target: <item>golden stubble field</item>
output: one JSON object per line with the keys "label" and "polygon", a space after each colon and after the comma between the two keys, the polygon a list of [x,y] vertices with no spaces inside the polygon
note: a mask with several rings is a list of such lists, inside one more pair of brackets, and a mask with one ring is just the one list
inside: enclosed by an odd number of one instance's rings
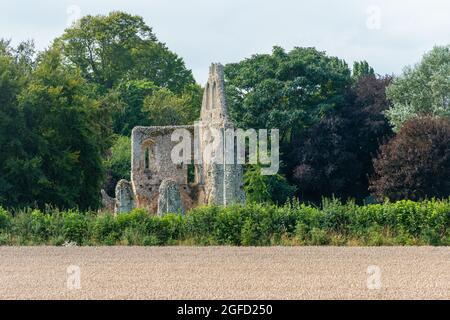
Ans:
{"label": "golden stubble field", "polygon": [[0,247],[0,299],[7,299],[450,299],[450,247],[202,247]]}

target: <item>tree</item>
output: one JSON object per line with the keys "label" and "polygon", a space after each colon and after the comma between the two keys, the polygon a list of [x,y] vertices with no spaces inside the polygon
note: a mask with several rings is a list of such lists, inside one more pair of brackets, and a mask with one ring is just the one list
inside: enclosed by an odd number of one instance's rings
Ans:
{"label": "tree", "polygon": [[401,76],[394,80],[387,90],[388,97],[393,101],[393,107],[386,112],[387,116],[395,131],[398,131],[405,122],[412,118],[422,116],[439,116],[450,117],[450,45],[445,46],[436,46],[428,53],[424,55],[421,62],[413,67],[407,67]]}
{"label": "tree", "polygon": [[143,109],[143,104],[146,97],[161,89],[149,80],[127,80],[120,83],[110,94],[113,98],[115,107],[111,108],[113,111],[112,115],[113,119],[113,128],[114,132],[121,135],[130,136],[133,128],[138,125],[147,126],[151,124],[148,114]]}
{"label": "tree", "polygon": [[200,111],[202,92],[201,88],[197,85],[190,85],[182,94],[177,95],[165,88],[156,90],[150,95],[145,98],[142,110],[146,113],[150,123],[153,125],[165,126],[166,125],[179,125],[192,124],[200,116]]}
{"label": "tree", "polygon": [[[159,125],[158,121],[149,119],[148,114],[143,108],[145,98],[154,94],[158,94],[162,88],[167,96],[179,98],[182,102],[198,104],[186,106],[184,111],[179,108],[169,110],[169,115],[182,119],[193,118],[192,114],[188,116],[179,114],[187,111],[196,112],[201,106],[201,95],[190,70],[186,69],[183,60],[170,50],[162,43],[158,41],[151,28],[147,26],[142,18],[121,12],[113,12],[106,16],[84,16],[77,24],[66,30],[64,34],[55,41],[54,48],[60,48],[65,59],[81,70],[81,76],[95,87],[97,96],[101,96],[108,101],[109,111],[112,117],[112,126],[114,133],[121,135],[130,135],[133,127],[140,125]],[[194,93],[199,96],[191,99],[185,99],[186,94]],[[164,123],[168,121],[163,117]]]}
{"label": "tree", "polygon": [[28,183],[20,192],[22,199],[17,205],[36,205],[40,207],[49,204],[62,208],[72,208],[77,207],[81,209],[96,208],[99,202],[99,194],[101,183],[103,179],[103,170],[101,161],[102,149],[101,129],[96,121],[99,106],[96,100],[89,96],[92,90],[82,77],[79,70],[72,66],[68,66],[63,63],[59,50],[51,49],[40,55],[38,66],[33,73],[30,81],[19,96],[19,103],[25,122],[25,126],[29,131],[23,143],[26,147],[27,154],[26,165],[21,166],[19,175],[28,179]]}
{"label": "tree", "polygon": [[227,85],[227,96],[229,104],[229,112],[237,127],[243,128],[266,129],[278,128],[280,131],[281,149],[287,169],[291,168],[292,164],[289,158],[290,151],[297,141],[304,130],[321,119],[329,111],[344,105],[346,89],[351,85],[350,71],[345,62],[333,57],[329,57],[313,48],[296,48],[287,53],[281,48],[275,46],[271,54],[258,54],[240,62],[226,65],[225,70]]}
{"label": "tree", "polygon": [[390,105],[385,95],[385,88],[392,81],[390,77],[379,78],[371,75],[360,79],[349,94],[348,105],[330,114],[306,131],[300,143],[295,149],[297,163],[293,170],[292,176],[297,185],[301,199],[320,202],[322,198],[334,196],[342,199],[353,198],[361,200],[369,195],[368,186],[368,176],[373,173],[372,159],[376,154],[380,144],[392,134],[389,124],[383,113]]}
{"label": "tree", "polygon": [[357,81],[368,76],[375,76],[375,73],[373,68],[369,65],[367,61],[359,61],[361,62],[356,61],[353,65],[352,74],[352,78],[356,81]]}
{"label": "tree", "polygon": [[294,196],[296,191],[296,187],[289,184],[289,183],[285,177],[279,174],[271,175],[261,175],[261,167],[257,165],[250,165],[245,169],[244,180],[244,188],[248,202],[285,204],[284,203]]}
{"label": "tree", "polygon": [[446,198],[450,195],[450,120],[436,117],[417,117],[407,121],[400,129],[396,136],[389,142],[381,147],[379,157],[374,161],[375,173],[371,180],[371,189],[376,197],[380,199],[387,198],[394,200],[406,199],[419,200],[429,197]]}
{"label": "tree", "polygon": [[[30,133],[25,123],[24,115],[18,103],[17,97],[30,80],[30,76],[34,65],[32,44],[21,44],[16,48],[12,48],[8,41],[1,40],[0,43],[0,205],[7,206],[11,206],[30,201],[30,195],[26,194],[29,186],[33,181],[33,176],[38,163],[38,159],[30,157],[27,152],[28,146],[32,142],[29,138]],[[21,48],[27,48],[25,51]]]}
{"label": "tree", "polygon": [[106,188],[106,192],[112,196],[114,194],[116,185],[119,180],[124,179],[130,181],[131,155],[131,138],[127,136],[117,136],[111,150],[110,154],[104,162],[104,166],[106,170],[107,177]]}
{"label": "tree", "polygon": [[183,60],[171,51],[162,43],[158,41],[151,28],[145,24],[144,20],[140,17],[121,12],[112,12],[106,16],[86,16],[80,19],[78,23],[65,31],[64,35],[56,41],[62,43],[63,54],[68,60],[80,68],[82,76],[89,81],[97,84],[104,89],[110,89],[122,81],[127,80],[150,80],[158,86],[167,88],[175,92],[181,92],[186,85],[194,83],[192,73],[186,69]]}

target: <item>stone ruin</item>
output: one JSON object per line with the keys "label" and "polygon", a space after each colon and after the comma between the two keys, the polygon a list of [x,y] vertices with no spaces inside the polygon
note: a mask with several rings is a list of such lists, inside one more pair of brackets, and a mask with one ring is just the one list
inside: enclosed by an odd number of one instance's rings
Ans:
{"label": "stone ruin", "polygon": [[[212,133],[218,131],[223,133],[228,129],[234,129],[234,125],[228,118],[223,68],[222,64],[211,64],[209,76],[204,92],[200,117],[200,121],[194,125],[178,126],[168,126],[134,127],[132,134],[131,183],[124,180],[119,181],[116,188],[116,198],[110,198],[102,189],[102,202],[106,210],[113,208],[116,214],[130,211],[134,208],[144,208],[154,214],[163,215],[167,213],[184,213],[195,206],[211,204],[224,206],[235,203],[245,203],[245,196],[243,188],[243,167],[235,161],[230,164],[220,161],[211,161],[224,154],[225,134],[218,141],[214,141],[218,137]],[[184,129],[199,138],[191,140],[192,151],[191,158],[201,160],[190,163],[177,164],[172,161],[171,154],[173,149],[180,141],[172,141],[172,133],[177,129]],[[209,152],[202,152],[209,148]]]}

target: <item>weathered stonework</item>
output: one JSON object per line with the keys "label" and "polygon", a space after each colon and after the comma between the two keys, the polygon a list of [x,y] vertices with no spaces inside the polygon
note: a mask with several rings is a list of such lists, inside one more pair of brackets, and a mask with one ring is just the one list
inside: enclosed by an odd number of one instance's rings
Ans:
{"label": "weathered stonework", "polygon": [[[131,182],[132,194],[128,197],[128,193],[121,197],[120,204],[116,204],[116,212],[124,212],[135,207],[148,209],[152,213],[162,214],[176,209],[185,212],[193,207],[204,204],[226,205],[245,202],[242,178],[242,166],[235,163],[227,164],[216,160],[224,156],[223,146],[228,142],[224,137],[218,138],[213,133],[218,131],[223,133],[227,129],[235,129],[228,117],[225,90],[223,66],[219,64],[212,64],[203,97],[200,121],[194,125],[154,127],[135,127],[132,132],[132,147]],[[171,158],[171,152],[180,141],[172,141],[172,133],[177,129],[185,129],[198,138],[191,141],[192,153],[197,149],[199,154],[194,156],[201,161],[194,161],[192,165],[196,176],[190,182],[188,172],[189,164],[175,164]],[[205,155],[206,147],[212,150],[209,156]],[[119,198],[116,193],[116,203]]]}
{"label": "weathered stonework", "polygon": [[[235,203],[245,203],[245,198],[242,176],[242,165],[237,164],[236,154],[232,163],[225,162],[226,156],[224,152],[228,143],[234,144],[234,141],[227,140],[225,132],[228,130],[234,130],[234,126],[228,117],[224,79],[223,66],[219,64],[213,64],[210,68],[210,72],[204,95],[201,114],[200,135],[200,149],[203,150],[207,144],[217,145],[217,149],[212,151],[212,158],[210,160],[203,158],[202,174],[207,204],[229,205]],[[221,140],[215,144],[212,131],[218,131],[222,132]]]}
{"label": "weathered stonework", "polygon": [[180,213],[184,214],[184,212],[180,193],[179,186],[174,180],[170,179],[164,179],[161,184],[159,188],[158,206],[158,210],[157,212],[159,216],[163,216],[167,213]]}
{"label": "weathered stonework", "polygon": [[130,212],[134,207],[134,197],[132,188],[131,183],[125,180],[120,180],[116,186],[115,193],[116,196],[115,211],[116,214]]}
{"label": "weathered stonework", "polygon": [[107,194],[105,190],[102,189],[101,191],[102,199],[102,206],[103,210],[100,211],[112,213],[115,212],[116,199],[111,197]]}

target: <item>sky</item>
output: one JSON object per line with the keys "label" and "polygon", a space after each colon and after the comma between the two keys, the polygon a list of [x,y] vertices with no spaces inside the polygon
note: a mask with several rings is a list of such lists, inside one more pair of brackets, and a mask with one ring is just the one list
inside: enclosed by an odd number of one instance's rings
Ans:
{"label": "sky", "polygon": [[23,40],[34,39],[37,49],[42,50],[49,46],[54,38],[61,35],[74,20],[85,15],[106,14],[111,11],[118,10],[140,15],[153,30],[157,37],[182,58],[200,85],[207,80],[208,66],[213,62],[227,63],[236,62],[258,53],[270,53],[274,45],[290,50],[294,47],[315,47],[319,50],[346,60],[351,66],[354,61],[367,60],[379,74],[400,74],[404,66],[417,63],[423,54],[437,45],[450,44],[450,1],[446,0],[292,0],[42,0],[0,0],[0,38],[11,39],[15,44]]}

